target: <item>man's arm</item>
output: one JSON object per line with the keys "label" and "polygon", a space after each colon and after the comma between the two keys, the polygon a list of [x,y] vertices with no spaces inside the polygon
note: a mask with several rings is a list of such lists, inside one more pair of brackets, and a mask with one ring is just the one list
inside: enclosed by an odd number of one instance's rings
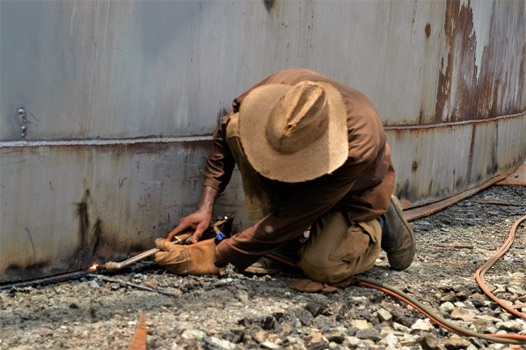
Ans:
{"label": "man's arm", "polygon": [[181,219],[176,227],[167,235],[167,240],[172,241],[173,237],[182,233],[189,229],[194,230],[192,241],[194,244],[201,238],[204,231],[212,223],[213,210],[215,202],[218,196],[226,187],[230,180],[235,164],[226,140],[226,127],[232,112],[224,117],[220,126],[213,135],[213,150],[207,158],[204,173],[204,183],[200,199],[195,212]]}

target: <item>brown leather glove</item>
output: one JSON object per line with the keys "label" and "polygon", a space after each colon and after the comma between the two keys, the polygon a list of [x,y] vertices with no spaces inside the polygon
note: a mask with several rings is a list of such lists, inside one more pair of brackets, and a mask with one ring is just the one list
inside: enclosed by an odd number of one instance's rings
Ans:
{"label": "brown leather glove", "polygon": [[181,275],[219,275],[221,270],[214,265],[215,253],[215,239],[210,239],[204,240],[193,244],[187,245],[174,244],[163,238],[157,238],[155,243],[160,252],[156,253],[153,257],[154,262],[162,266],[172,272]]}

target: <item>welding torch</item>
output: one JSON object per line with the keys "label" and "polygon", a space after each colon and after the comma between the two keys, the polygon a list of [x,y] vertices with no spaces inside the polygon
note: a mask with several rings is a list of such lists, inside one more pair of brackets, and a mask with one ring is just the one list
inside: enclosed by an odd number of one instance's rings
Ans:
{"label": "welding torch", "polygon": [[[215,222],[204,232],[203,237],[205,239],[214,237],[218,241],[228,237],[231,233],[231,228],[233,217],[225,216]],[[136,262],[151,256],[160,251],[159,248],[153,248],[121,262],[116,262],[110,261],[101,266],[109,272],[115,272]],[[191,239],[193,235],[193,232],[186,232],[174,237],[172,243],[175,244],[191,244]]]}

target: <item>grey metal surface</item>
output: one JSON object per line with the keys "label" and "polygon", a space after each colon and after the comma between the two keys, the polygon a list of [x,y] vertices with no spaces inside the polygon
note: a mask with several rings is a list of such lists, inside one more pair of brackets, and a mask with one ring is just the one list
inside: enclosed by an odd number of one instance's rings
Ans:
{"label": "grey metal surface", "polygon": [[[221,116],[230,108],[232,98],[270,74],[282,68],[303,67],[313,69],[359,89],[371,98],[385,122],[397,172],[397,193],[410,204],[417,205],[443,198],[481,183],[522,163],[526,156],[526,2],[519,0],[497,1],[476,0],[466,1],[191,1],[73,1],[2,1],[0,10],[0,281],[81,268],[86,262],[133,250],[152,248],[153,238],[165,235],[181,216],[193,210],[199,194],[204,158],[210,147],[210,137]],[[218,214],[235,213],[238,225],[247,224],[241,204],[241,188],[237,174],[218,206]]]}

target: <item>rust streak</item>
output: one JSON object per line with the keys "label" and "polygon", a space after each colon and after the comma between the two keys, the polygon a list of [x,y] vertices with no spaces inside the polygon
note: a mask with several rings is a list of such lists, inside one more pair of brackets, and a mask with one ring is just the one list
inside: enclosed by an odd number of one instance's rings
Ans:
{"label": "rust streak", "polygon": [[[525,80],[519,77],[524,77],[525,61],[510,61],[509,56],[511,50],[524,53],[526,48],[523,40],[516,40],[510,37],[510,33],[506,23],[509,19],[505,16],[498,16],[494,10],[488,24],[492,31],[487,43],[484,37],[476,38],[484,33],[477,32],[474,23],[474,16],[471,2],[465,2],[458,0],[447,1],[444,22],[444,39],[447,45],[448,52],[442,59],[439,75],[434,121],[438,123],[448,121],[457,121],[473,119],[485,119],[497,114],[512,114],[524,107],[524,88]],[[518,11],[517,18],[524,18],[524,6],[506,3],[510,11]],[[517,36],[523,35],[525,29],[524,24],[520,23],[513,29]],[[519,98],[513,99],[509,95],[518,93]],[[477,51],[481,53],[481,59],[477,62]],[[505,44],[511,48],[507,50],[501,49]],[[493,6],[499,6],[497,2],[493,2]]]}
{"label": "rust streak", "polygon": [[465,109],[474,104],[469,102],[471,93],[468,87],[475,86],[474,81],[476,74],[472,74],[475,66],[475,54],[474,50],[470,50],[476,43],[475,35],[471,36],[473,32],[473,16],[471,8],[465,6],[458,0],[447,1],[444,25],[445,38],[449,48],[446,65],[443,73],[441,72],[439,78],[439,84],[436,108],[435,122],[439,122],[448,120],[453,121],[463,120],[472,112]]}
{"label": "rust streak", "polygon": [[431,26],[429,22],[428,22],[425,27],[425,34],[427,39],[429,39],[431,32]]}

